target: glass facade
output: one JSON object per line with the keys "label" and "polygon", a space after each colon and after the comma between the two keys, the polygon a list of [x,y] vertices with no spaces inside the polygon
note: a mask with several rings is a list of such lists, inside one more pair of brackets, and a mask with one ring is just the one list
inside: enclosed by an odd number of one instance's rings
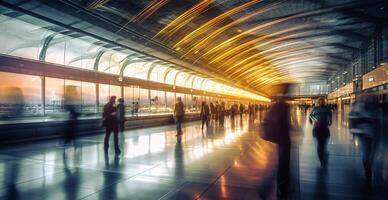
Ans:
{"label": "glass facade", "polygon": [[[0,55],[18,57],[29,60],[33,60],[58,66],[82,70],[101,72],[126,77],[167,84],[173,88],[180,87],[189,89],[186,94],[159,90],[154,85],[152,89],[141,88],[150,86],[134,85],[130,86],[117,84],[98,83],[98,81],[85,81],[60,78],[12,73],[0,71],[0,117],[6,117],[11,115],[36,116],[54,116],[64,112],[64,105],[69,102],[74,103],[83,114],[92,115],[101,113],[104,105],[108,102],[109,97],[113,95],[124,99],[128,113],[131,113],[134,104],[139,103],[139,113],[145,114],[149,113],[172,112],[177,97],[181,97],[188,111],[198,111],[200,104],[207,97],[192,93],[192,89],[216,93],[222,95],[230,95],[255,101],[270,101],[265,97],[210,80],[206,75],[193,74],[179,66],[146,56],[128,49],[121,48],[89,36],[81,34],[33,17],[28,15],[21,15],[17,17],[10,17],[3,11],[0,16]],[[208,97],[207,101],[214,100],[214,97]],[[18,12],[9,10],[15,14]],[[15,111],[13,115],[10,110]]]}
{"label": "glass facade", "polygon": [[37,76],[26,75],[16,74],[12,73],[0,72],[0,117],[26,116],[34,116],[42,114],[42,105],[41,84],[42,82],[41,77]]}

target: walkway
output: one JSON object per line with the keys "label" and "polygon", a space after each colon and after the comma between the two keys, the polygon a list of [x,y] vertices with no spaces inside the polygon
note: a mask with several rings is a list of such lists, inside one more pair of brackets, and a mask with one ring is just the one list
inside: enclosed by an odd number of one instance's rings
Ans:
{"label": "walkway", "polygon": [[[173,126],[166,126],[128,131],[121,135],[122,154],[116,158],[112,149],[107,156],[103,150],[103,135],[84,137],[77,140],[77,147],[62,148],[57,145],[58,141],[50,141],[0,148],[0,199],[159,199],[260,199],[258,192],[265,195],[267,199],[276,199],[275,175],[277,164],[276,149],[275,145],[261,140],[258,135],[258,127],[260,116],[254,122],[247,119],[232,121],[228,118],[225,127],[214,126],[202,132],[198,122],[184,124],[184,134],[181,139],[177,140]],[[335,123],[332,128],[333,133],[329,147],[330,155],[329,165],[326,171],[321,169],[316,157],[313,141],[310,133],[311,127],[306,122],[305,116],[297,111],[296,123],[301,126],[293,131],[293,140],[290,190],[292,199],[364,199],[365,194],[380,199],[388,195],[387,151],[385,145],[381,146],[377,164],[377,169],[372,189],[365,189],[358,144],[339,123]]]}

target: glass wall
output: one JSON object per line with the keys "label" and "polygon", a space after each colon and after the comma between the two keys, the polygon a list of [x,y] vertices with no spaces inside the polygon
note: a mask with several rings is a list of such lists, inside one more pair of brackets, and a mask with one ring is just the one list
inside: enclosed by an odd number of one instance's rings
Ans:
{"label": "glass wall", "polygon": [[150,111],[150,107],[149,90],[147,89],[139,88],[139,113],[149,113]]}
{"label": "glass wall", "polygon": [[101,84],[97,85],[99,86],[99,112],[103,112],[103,108],[105,104],[109,101],[109,95],[110,97],[109,90],[109,85],[105,84]]}
{"label": "glass wall", "polygon": [[175,93],[171,92],[166,92],[166,98],[167,108],[167,112],[172,112],[174,110],[175,100]]}
{"label": "glass wall", "polygon": [[166,112],[166,108],[165,93],[164,91],[151,90],[151,112]]}
{"label": "glass wall", "polygon": [[39,76],[24,75],[4,72],[0,72],[0,118],[40,115],[42,111],[41,80]]}
{"label": "glass wall", "polygon": [[64,91],[65,83],[64,79],[51,78],[47,77],[45,79],[45,113],[48,114],[52,113],[61,112],[63,111],[63,103]]}
{"label": "glass wall", "polygon": [[82,112],[85,113],[96,113],[97,109],[96,94],[96,83],[82,82],[82,88],[81,86],[82,96]]}

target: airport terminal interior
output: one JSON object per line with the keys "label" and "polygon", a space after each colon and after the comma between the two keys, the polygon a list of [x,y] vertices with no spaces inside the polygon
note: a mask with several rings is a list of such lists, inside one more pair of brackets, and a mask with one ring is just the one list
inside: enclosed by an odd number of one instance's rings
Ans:
{"label": "airport terminal interior", "polygon": [[173,200],[311,200],[388,200],[388,0],[0,0],[0,199],[57,200],[85,199]]}

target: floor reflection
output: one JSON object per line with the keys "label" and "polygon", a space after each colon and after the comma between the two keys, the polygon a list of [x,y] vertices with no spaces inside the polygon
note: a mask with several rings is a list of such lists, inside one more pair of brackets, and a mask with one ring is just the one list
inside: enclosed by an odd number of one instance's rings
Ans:
{"label": "floor reflection", "polygon": [[[127,131],[120,135],[120,144],[122,151],[121,156],[114,156],[114,152],[103,153],[103,134],[78,138],[76,148],[63,148],[56,145],[58,141],[48,141],[12,146],[0,149],[0,199],[63,199],[191,199],[196,196],[205,199],[276,199],[276,185],[277,153],[276,145],[261,140],[258,133],[265,111],[261,111],[255,116],[234,117],[236,119],[226,118],[224,127],[212,122],[202,132],[199,122],[184,123],[183,135],[176,138],[174,125]],[[386,145],[383,141],[377,151],[373,183],[369,188],[364,184],[359,141],[350,134],[346,125],[342,121],[348,119],[341,114],[336,114],[331,129],[331,136],[329,144],[330,159],[327,168],[321,168],[317,159],[311,126],[307,121],[308,112],[293,108],[292,121],[293,125],[292,136],[291,177],[290,190],[294,199],[329,199],[366,198],[372,196],[376,199],[388,194],[387,152]]]}

